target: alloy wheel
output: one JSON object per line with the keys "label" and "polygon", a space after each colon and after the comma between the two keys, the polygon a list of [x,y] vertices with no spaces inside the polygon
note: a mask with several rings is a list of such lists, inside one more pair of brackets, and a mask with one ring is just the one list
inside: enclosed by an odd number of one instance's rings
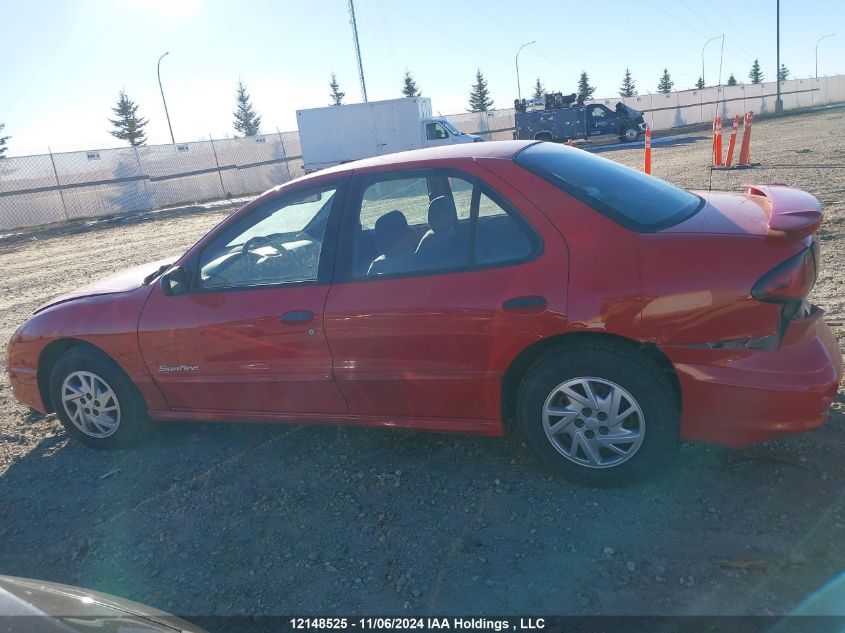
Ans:
{"label": "alloy wheel", "polygon": [[106,438],[115,433],[121,421],[121,410],[117,396],[111,386],[101,376],[89,371],[76,371],[69,374],[63,382],[61,392],[62,405],[69,419],[83,433],[94,438]]}
{"label": "alloy wheel", "polygon": [[642,444],[645,433],[645,419],[637,401],[627,390],[612,381],[595,377],[579,377],[567,381],[554,388],[546,399],[543,408],[543,425],[546,436],[556,450],[569,460],[579,465],[590,468],[608,468],[617,466],[634,456]]}

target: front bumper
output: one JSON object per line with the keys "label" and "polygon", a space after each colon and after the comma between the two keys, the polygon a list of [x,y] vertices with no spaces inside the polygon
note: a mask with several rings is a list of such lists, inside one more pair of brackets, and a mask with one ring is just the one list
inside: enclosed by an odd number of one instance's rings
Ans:
{"label": "front bumper", "polygon": [[19,402],[45,414],[47,410],[42,400],[37,378],[37,370],[33,368],[16,367],[9,370],[9,377],[12,394]]}
{"label": "front bumper", "polygon": [[808,431],[821,425],[828,418],[828,411],[843,378],[842,356],[832,332],[823,321],[823,310],[816,308],[807,318],[790,321],[787,325],[779,348],[773,351],[712,349],[695,346],[665,346],[661,348],[674,365],[680,382],[683,409],[680,436],[685,439],[712,442],[738,448],[758,443],[786,434]]}

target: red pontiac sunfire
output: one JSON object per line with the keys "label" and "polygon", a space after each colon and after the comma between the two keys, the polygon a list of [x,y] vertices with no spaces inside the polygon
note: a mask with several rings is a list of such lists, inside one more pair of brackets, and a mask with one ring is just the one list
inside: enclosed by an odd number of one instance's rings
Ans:
{"label": "red pontiac sunfire", "polygon": [[55,411],[71,435],[93,447],[119,447],[138,439],[156,419],[335,423],[500,435],[513,426],[542,460],[574,480],[593,485],[626,483],[650,472],[667,459],[678,436],[739,447],[822,424],[843,374],[841,355],[820,309],[804,301],[817,278],[818,248],[812,236],[823,218],[818,201],[807,193],[778,185],[749,186],[745,193],[688,191],[584,151],[548,143],[507,141],[457,145],[389,155],[321,171],[268,191],[229,217],[178,259],[134,268],[44,305],[14,335],[7,350],[11,385],[19,401],[43,412]]}

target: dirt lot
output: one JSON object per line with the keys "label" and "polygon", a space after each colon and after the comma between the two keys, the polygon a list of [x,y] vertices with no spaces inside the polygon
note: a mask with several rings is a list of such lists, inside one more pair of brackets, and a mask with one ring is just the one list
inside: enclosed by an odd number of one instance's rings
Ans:
{"label": "dirt lot", "polygon": [[[549,476],[518,441],[373,430],[287,426],[188,424],[163,426],[156,438],[136,450],[105,454],[69,442],[55,418],[33,419],[11,398],[4,366],[0,400],[0,573],[71,583],[113,593],[183,614],[360,612],[367,613],[767,614],[785,612],[842,572],[845,560],[845,399],[841,394],[826,425],[815,432],[740,452],[700,445],[682,445],[673,466],[650,483],[626,490],[591,490]],[[139,219],[32,231],[0,241],[0,338],[4,343],[37,304],[123,267],[180,253],[226,214],[219,212],[146,215]],[[828,214],[821,231],[823,270],[813,295],[845,347],[845,110],[833,110],[755,123],[752,159],[763,164],[749,171],[712,173],[712,188],[736,189],[743,182],[780,182],[804,188],[820,198]],[[694,132],[654,145],[655,173],[686,187],[707,187],[710,144],[704,132]],[[602,154],[639,167],[641,149],[623,149]]]}

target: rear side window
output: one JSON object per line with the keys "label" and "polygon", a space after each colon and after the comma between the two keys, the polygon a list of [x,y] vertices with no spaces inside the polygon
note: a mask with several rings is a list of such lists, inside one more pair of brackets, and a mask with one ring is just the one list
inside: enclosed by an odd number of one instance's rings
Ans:
{"label": "rear side window", "polygon": [[354,218],[341,241],[350,253],[342,255],[338,273],[341,278],[359,279],[383,276],[404,276],[428,273],[459,272],[487,266],[511,265],[529,260],[540,248],[539,238],[526,222],[494,191],[472,177],[448,170],[429,169],[391,172],[362,177],[359,210],[355,218],[355,202],[348,207]]}
{"label": "rear side window", "polygon": [[658,230],[678,223],[694,214],[704,206],[702,198],[662,180],[585,151],[565,147],[549,143],[538,143],[528,147],[516,155],[515,162],[624,226],[636,231],[645,232]]}

